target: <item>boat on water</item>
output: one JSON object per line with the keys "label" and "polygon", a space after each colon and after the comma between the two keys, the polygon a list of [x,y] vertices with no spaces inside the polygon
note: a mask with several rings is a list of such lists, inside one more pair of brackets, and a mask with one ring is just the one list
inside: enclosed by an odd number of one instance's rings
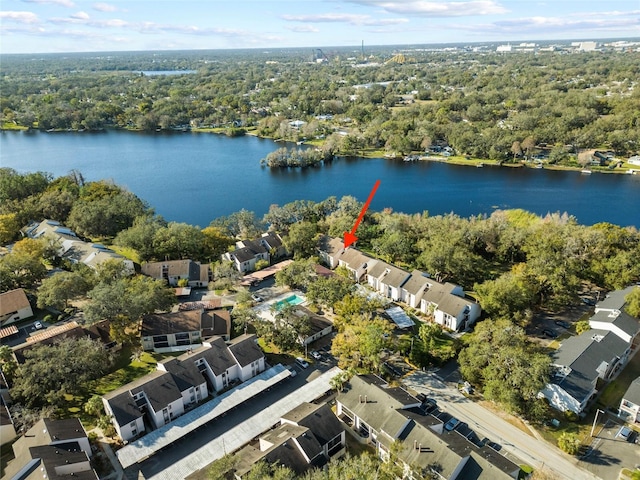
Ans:
{"label": "boat on water", "polygon": [[588,175],[592,174],[592,171],[587,169],[585,169],[581,170],[582,175],[583,174],[587,174]]}
{"label": "boat on water", "polygon": [[476,168],[483,168],[484,166],[484,164],[482,163],[478,163],[477,165],[476,163]]}
{"label": "boat on water", "polygon": [[537,169],[543,169],[543,164],[539,163],[540,164],[536,164],[535,167]]}

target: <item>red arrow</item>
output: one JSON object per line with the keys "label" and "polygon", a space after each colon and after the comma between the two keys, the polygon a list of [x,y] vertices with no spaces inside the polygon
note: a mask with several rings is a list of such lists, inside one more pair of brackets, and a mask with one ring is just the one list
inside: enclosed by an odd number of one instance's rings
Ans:
{"label": "red arrow", "polygon": [[365,214],[380,184],[380,180],[377,180],[374,185],[353,227],[350,232],[344,232],[344,247],[345,249],[358,240],[355,233]]}

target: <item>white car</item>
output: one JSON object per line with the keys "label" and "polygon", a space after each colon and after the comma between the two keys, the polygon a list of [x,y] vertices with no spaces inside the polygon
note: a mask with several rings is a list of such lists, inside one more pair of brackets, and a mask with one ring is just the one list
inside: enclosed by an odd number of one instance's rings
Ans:
{"label": "white car", "polygon": [[315,351],[311,351],[310,353],[311,357],[312,357],[316,360],[321,360],[322,358],[321,354],[319,352]]}
{"label": "white car", "polygon": [[33,328],[36,330],[39,330],[44,328],[43,324],[39,321],[37,321],[33,324]]}
{"label": "white car", "polygon": [[309,364],[303,358],[299,357],[298,356],[295,360],[295,361],[301,368],[305,369],[309,367]]}
{"label": "white car", "polygon": [[251,297],[255,302],[259,302],[258,303],[263,301],[262,297],[258,296],[260,295],[252,294]]}

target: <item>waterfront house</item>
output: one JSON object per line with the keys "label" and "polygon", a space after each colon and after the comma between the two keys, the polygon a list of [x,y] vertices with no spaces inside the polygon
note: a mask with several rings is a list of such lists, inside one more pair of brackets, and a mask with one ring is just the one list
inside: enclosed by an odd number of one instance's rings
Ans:
{"label": "waterfront house", "polygon": [[99,478],[90,463],[92,452],[87,435],[79,419],[75,418],[58,420],[46,418],[40,420],[12,445],[14,459],[9,462],[5,468],[3,478],[11,479],[60,478],[77,478],[83,480],[95,480]]}
{"label": "waterfront house", "polygon": [[88,242],[81,238],[73,231],[54,220],[46,219],[39,223],[35,222],[29,224],[21,230],[22,234],[30,238],[48,238],[60,245],[56,255],[75,264],[82,263],[94,269],[106,261],[113,260],[122,261],[129,275],[135,273],[134,265],[132,261],[101,244]]}
{"label": "waterfront house", "polygon": [[640,423],[640,377],[637,377],[630,385],[622,397],[620,405],[620,417],[626,417],[627,422],[634,423]]}
{"label": "waterfront house", "polygon": [[180,280],[187,280],[188,287],[207,287],[212,278],[212,271],[210,265],[202,265],[201,263],[187,259],[188,260],[173,260],[161,262],[149,262],[141,265],[141,273],[157,280],[163,280],[173,287],[177,286]]}
{"label": "waterfront house", "polygon": [[33,311],[29,301],[23,289],[19,288],[5,292],[0,294],[0,326],[8,325],[13,323],[33,316]]}
{"label": "waterfront house", "polygon": [[236,243],[236,249],[222,255],[222,259],[233,262],[237,270],[242,273],[253,271],[257,261],[262,260],[270,262],[272,258],[277,259],[286,255],[286,250],[279,235],[273,232],[268,232],[263,234],[259,238],[250,240],[241,240]]}
{"label": "waterfront house", "polygon": [[240,480],[245,477],[257,462],[262,461],[273,464],[285,465],[299,475],[311,468],[320,468],[332,459],[338,458],[346,452],[346,440],[344,428],[327,404],[318,405],[305,402],[281,417],[279,425],[260,436],[258,440],[244,447],[235,454],[239,461],[235,469],[235,477]]}
{"label": "waterfront house", "polygon": [[357,281],[363,280],[370,287],[392,301],[403,302],[412,308],[416,308],[426,315],[431,315],[434,321],[446,328],[456,331],[467,330],[480,317],[481,309],[477,302],[467,297],[462,287],[451,283],[441,284],[418,270],[409,273],[384,261],[371,258],[352,247],[344,249],[342,239],[326,237],[321,238],[319,246],[319,256],[331,269],[343,265],[351,274],[353,279]]}
{"label": "waterfront house", "polygon": [[230,339],[231,321],[229,312],[224,309],[220,309],[208,311],[203,308],[191,310],[184,310],[172,313],[151,314],[143,316],[141,332],[141,342],[144,350],[152,350],[158,353],[174,352],[192,349],[201,345],[203,339],[216,335],[222,337],[226,340]]}
{"label": "waterfront house", "polygon": [[444,430],[442,421],[420,410],[422,402],[401,387],[392,387],[379,377],[371,375],[353,376],[336,398],[336,414],[360,439],[370,444],[384,461],[389,461],[391,447],[394,441],[402,440],[397,460],[404,468],[404,478],[416,480],[434,475],[444,479],[473,480],[517,479],[521,470],[518,466],[487,446],[477,446],[455,431],[449,432]]}

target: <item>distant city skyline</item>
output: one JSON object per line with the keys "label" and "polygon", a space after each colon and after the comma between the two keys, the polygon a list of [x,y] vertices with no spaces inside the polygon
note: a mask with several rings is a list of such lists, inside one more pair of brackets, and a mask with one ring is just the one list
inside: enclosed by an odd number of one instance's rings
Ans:
{"label": "distant city skyline", "polygon": [[565,40],[591,40],[640,37],[640,0],[580,1],[576,0],[531,1],[509,0],[461,0],[457,1],[317,0],[232,1],[224,0],[137,0],[100,2],[80,0],[3,0],[0,15],[0,53],[38,53],[116,51],[307,47],[311,48],[333,46],[387,45]]}

